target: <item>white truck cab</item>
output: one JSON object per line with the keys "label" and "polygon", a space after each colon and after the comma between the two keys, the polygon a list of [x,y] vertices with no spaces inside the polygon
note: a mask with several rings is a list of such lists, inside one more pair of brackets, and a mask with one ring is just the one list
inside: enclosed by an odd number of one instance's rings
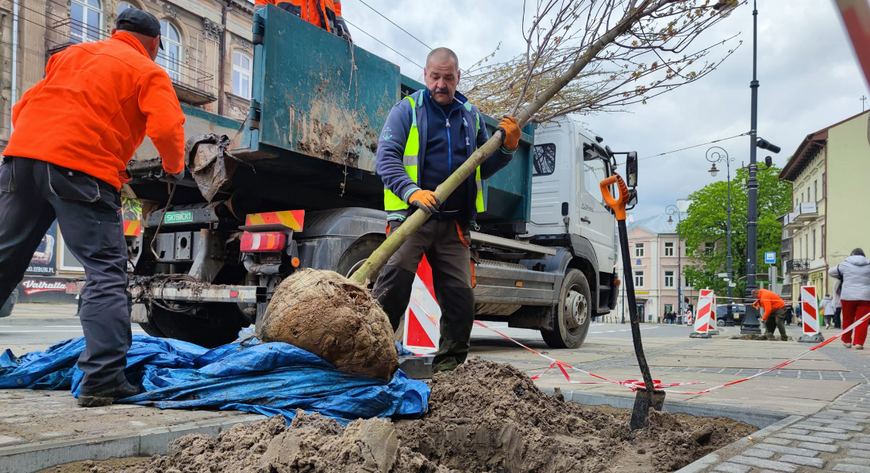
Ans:
{"label": "white truck cab", "polygon": [[589,136],[577,121],[569,117],[560,117],[537,128],[535,139],[532,186],[531,220],[527,227],[530,235],[568,234],[583,237],[591,243],[600,272],[611,270],[616,266],[618,249],[615,220],[611,212],[604,203],[599,183],[611,174],[611,164],[606,152],[598,143],[596,138]]}

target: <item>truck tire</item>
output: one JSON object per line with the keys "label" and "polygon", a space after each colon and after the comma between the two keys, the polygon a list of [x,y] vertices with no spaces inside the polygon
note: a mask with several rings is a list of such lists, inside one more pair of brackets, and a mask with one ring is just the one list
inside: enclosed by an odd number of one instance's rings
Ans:
{"label": "truck tire", "polygon": [[[173,312],[157,306],[152,306],[151,321],[147,324],[140,324],[149,335],[179,339],[207,348],[213,348],[236,340],[241,329],[249,325],[237,305],[224,303],[205,303],[200,305],[195,309],[195,314]],[[148,331],[153,329],[151,325],[157,326],[154,334]]]}
{"label": "truck tire", "polygon": [[0,318],[6,317],[11,315],[14,306],[18,299],[18,292],[16,288],[13,291],[7,299],[7,300],[0,304]]}
{"label": "truck tire", "polygon": [[380,245],[384,241],[378,239],[368,238],[356,242],[347,249],[340,259],[335,271],[345,277],[350,277]]}
{"label": "truck tire", "polygon": [[588,333],[592,317],[591,293],[587,279],[581,271],[571,268],[565,275],[560,291],[559,303],[554,309],[553,330],[541,330],[542,337],[547,345],[552,348],[579,348],[583,343]]}
{"label": "truck tire", "polygon": [[139,323],[140,328],[141,328],[145,331],[147,335],[154,337],[161,338],[167,338],[166,334],[159,329],[153,321],[149,323]]}

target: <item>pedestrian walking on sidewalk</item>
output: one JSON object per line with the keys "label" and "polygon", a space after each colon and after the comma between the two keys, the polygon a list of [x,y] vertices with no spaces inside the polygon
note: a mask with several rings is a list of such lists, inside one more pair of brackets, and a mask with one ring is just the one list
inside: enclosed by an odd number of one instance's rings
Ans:
{"label": "pedestrian walking on sidewalk", "polygon": [[833,327],[833,319],[835,311],[833,304],[833,300],[829,294],[825,294],[824,298],[819,302],[819,308],[822,313],[824,317],[824,328],[827,329]]}
{"label": "pedestrian walking on sidewalk", "polygon": [[[829,275],[840,280],[840,299],[842,307],[842,327],[847,327],[870,312],[870,261],[865,256],[864,251],[860,248],[855,248],[843,262],[829,270]],[[845,333],[842,337],[843,344],[848,348],[853,346],[857,349],[862,349],[866,339],[868,328],[868,321],[866,320],[854,328],[854,333]]]}
{"label": "pedestrian walking on sidewalk", "polygon": [[184,116],[167,72],[155,63],[160,45],[160,22],[152,14],[130,7],[118,15],[109,40],[73,45],[49,58],[45,78],[25,92],[12,111],[13,130],[0,167],[0,299],[5,300],[20,281],[45,232],[56,218],[67,246],[85,270],[87,281],[82,290],[83,303],[79,314],[86,343],[77,365],[84,372],[78,404],[84,407],[107,405],[140,392],[125,378],[126,355],[132,341],[129,294],[127,288],[127,247],[123,232],[120,191],[122,184],[130,180],[125,167],[147,134],[161,155],[165,172],[180,178],[184,170]]}
{"label": "pedestrian walking on sidewalk", "polygon": [[775,328],[779,330],[781,341],[787,341],[788,339],[784,323],[786,311],[784,301],[776,294],[769,290],[763,289],[754,289],[751,296],[757,301],[752,305],[757,309],[764,309],[763,320],[765,324],[765,334],[767,338],[771,340],[775,339],[774,332]]}
{"label": "pedestrian walking on sidewalk", "polygon": [[840,290],[841,282],[838,281],[836,285],[835,292],[833,298],[832,303],[835,309],[835,313],[833,318],[834,324],[834,328],[838,330],[842,329],[841,321],[841,317],[842,307],[840,297]]}

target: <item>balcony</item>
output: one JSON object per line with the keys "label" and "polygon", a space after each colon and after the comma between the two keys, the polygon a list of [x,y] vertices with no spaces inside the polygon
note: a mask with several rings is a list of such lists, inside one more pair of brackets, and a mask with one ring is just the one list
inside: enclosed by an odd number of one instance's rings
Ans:
{"label": "balcony", "polygon": [[787,260],[786,265],[786,272],[792,274],[805,274],[809,272],[810,268],[810,260]]}
{"label": "balcony", "polygon": [[816,220],[819,216],[816,202],[804,202],[799,205],[791,215],[793,215],[793,220],[802,224]]}
{"label": "balcony", "polygon": [[[166,70],[169,75],[179,101],[188,104],[198,106],[207,104],[217,100],[217,88],[214,74],[209,74],[193,65],[166,56],[162,50],[158,54],[157,62]],[[66,49],[71,45],[108,39],[109,35],[103,31],[69,18],[54,21],[50,16],[47,20],[48,27],[45,36],[47,55],[50,56]]]}

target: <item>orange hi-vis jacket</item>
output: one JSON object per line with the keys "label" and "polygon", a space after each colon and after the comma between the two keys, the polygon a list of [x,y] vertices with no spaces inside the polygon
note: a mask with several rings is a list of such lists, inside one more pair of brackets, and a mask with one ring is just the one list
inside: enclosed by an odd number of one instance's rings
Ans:
{"label": "orange hi-vis jacket", "polygon": [[255,0],[255,5],[262,5],[273,4],[298,16],[305,20],[330,32],[335,33],[335,23],[337,18],[342,16],[341,9],[341,4],[339,0]]}
{"label": "orange hi-vis jacket", "polygon": [[759,292],[759,296],[757,301],[752,305],[757,309],[761,309],[763,306],[764,312],[762,320],[766,321],[768,317],[775,311],[780,308],[785,307],[784,301],[775,293],[769,290],[761,289]]}
{"label": "orange hi-vis jacket", "polygon": [[74,45],[51,57],[46,67],[46,76],[26,92],[12,110],[13,132],[3,154],[40,160],[85,173],[119,188],[128,180],[126,166],[146,135],[150,137],[163,161],[165,172],[179,174],[184,168],[185,139],[183,126],[185,119],[168,74],[150,58],[144,46],[131,34],[122,31],[103,41]]}

